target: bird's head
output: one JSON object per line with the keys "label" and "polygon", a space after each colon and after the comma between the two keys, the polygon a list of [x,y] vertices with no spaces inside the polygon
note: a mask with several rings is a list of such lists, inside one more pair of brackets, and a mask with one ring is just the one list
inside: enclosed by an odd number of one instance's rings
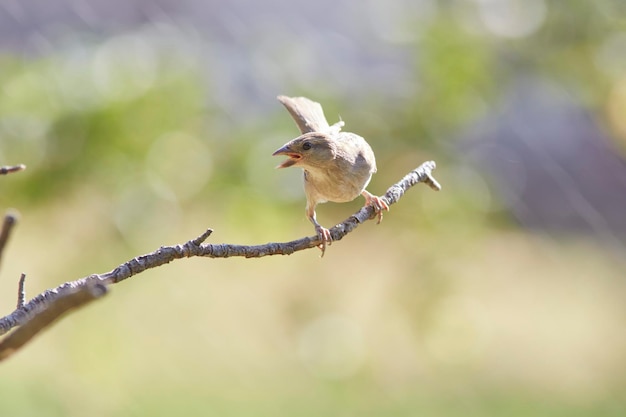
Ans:
{"label": "bird's head", "polygon": [[336,152],[336,144],[328,135],[317,132],[311,132],[302,135],[297,138],[292,140],[276,151],[272,154],[273,156],[284,155],[288,157],[284,162],[277,166],[277,168],[284,168],[292,166],[299,166],[303,168],[312,167],[322,167],[326,165],[335,158]]}

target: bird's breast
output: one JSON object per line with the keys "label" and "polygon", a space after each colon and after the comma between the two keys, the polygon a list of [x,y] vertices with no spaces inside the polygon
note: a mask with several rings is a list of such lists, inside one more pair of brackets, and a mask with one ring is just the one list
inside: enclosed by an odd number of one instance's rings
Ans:
{"label": "bird's breast", "polygon": [[358,197],[368,184],[371,178],[371,173],[354,172],[350,170],[342,172],[335,170],[329,170],[325,172],[318,172],[310,170],[305,170],[304,175],[305,192],[308,199],[321,203],[326,201],[337,202],[346,202],[351,201]]}

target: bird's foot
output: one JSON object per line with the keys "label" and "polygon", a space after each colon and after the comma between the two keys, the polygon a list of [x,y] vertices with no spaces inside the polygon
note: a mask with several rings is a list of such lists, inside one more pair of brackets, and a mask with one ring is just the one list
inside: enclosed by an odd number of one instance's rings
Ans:
{"label": "bird's foot", "polygon": [[376,196],[366,191],[363,191],[362,194],[365,198],[366,202],[365,206],[372,206],[374,209],[378,217],[377,224],[381,223],[383,216],[383,210],[389,211],[389,206],[385,200],[381,197]]}
{"label": "bird's foot", "polygon": [[329,230],[325,228],[320,225],[316,225],[315,228],[317,234],[319,239],[321,240],[321,242],[318,246],[318,247],[321,251],[322,252],[320,257],[323,257],[327,246],[330,246],[332,243],[332,237]]}

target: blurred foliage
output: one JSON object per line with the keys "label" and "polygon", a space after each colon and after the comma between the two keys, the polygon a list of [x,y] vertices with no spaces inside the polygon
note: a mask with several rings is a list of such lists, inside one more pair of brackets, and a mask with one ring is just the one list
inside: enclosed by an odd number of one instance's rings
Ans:
{"label": "blurred foliage", "polygon": [[[200,63],[193,48],[177,48],[184,40],[165,42],[149,30],[143,29],[98,44],[91,42],[68,46],[55,55],[32,59],[6,55],[2,59],[0,110],[0,158],[7,163],[22,162],[30,167],[26,174],[4,185],[5,201],[40,203],[88,180],[92,186],[111,192],[131,182],[146,180],[145,159],[152,145],[163,135],[182,134],[201,141],[209,158],[211,180],[206,186],[218,189],[249,185],[250,155],[256,155],[260,138],[272,138],[274,146],[295,133],[275,102],[269,120],[259,113],[248,120],[241,117],[227,103],[212,102],[211,84],[206,91]],[[378,148],[381,159],[405,150],[418,149],[434,152],[441,157],[451,156],[450,144],[443,140],[485,114],[501,98],[499,94],[521,76],[544,75],[567,85],[590,105],[602,110],[613,81],[606,74],[611,64],[624,66],[623,59],[617,56],[603,66],[598,61],[604,43],[614,36],[611,30],[626,25],[619,15],[622,6],[607,0],[595,2],[575,1],[562,8],[559,2],[532,0],[527,8],[549,8],[536,33],[527,37],[512,34],[495,38],[492,32],[479,29],[479,14],[489,12],[489,2],[442,2],[437,18],[424,22],[409,43],[414,60],[410,83],[417,86],[417,92],[381,106],[380,98],[370,94],[355,110],[349,98],[341,102],[331,94],[315,91],[302,92],[324,103],[329,119],[338,114],[352,116],[356,112],[366,116],[357,129]],[[284,86],[286,90],[302,90],[301,86]],[[512,1],[523,15],[524,6]],[[125,175],[110,175],[115,170],[121,170]],[[276,126],[283,130],[277,135]]]}
{"label": "blurred foliage", "polygon": [[[134,74],[135,81],[123,82],[124,72],[130,70],[110,63],[106,77],[119,84],[113,88],[96,84],[101,79],[84,74],[77,80],[72,72],[79,72],[75,65],[90,73],[84,62],[72,62],[70,57],[60,56],[8,65],[9,70],[2,73],[5,94],[0,99],[3,160],[22,160],[29,168],[27,175],[6,186],[5,197],[14,204],[29,201],[39,203],[71,191],[73,186],[88,181],[91,185],[111,191],[141,174],[146,153],[155,139],[169,132],[197,133],[203,97],[197,76],[190,72],[166,68],[158,63],[152,69],[154,78],[146,83],[140,82],[142,74]],[[171,56],[164,56],[160,59],[165,62],[172,60]]]}

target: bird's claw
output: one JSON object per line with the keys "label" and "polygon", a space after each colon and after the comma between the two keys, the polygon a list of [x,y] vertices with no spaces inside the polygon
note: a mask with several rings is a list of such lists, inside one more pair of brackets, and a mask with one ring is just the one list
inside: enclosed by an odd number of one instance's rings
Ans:
{"label": "bird's claw", "polygon": [[321,251],[322,252],[320,257],[323,257],[327,246],[330,246],[332,243],[332,238],[331,234],[329,230],[319,225],[315,227],[319,240],[320,238],[321,242],[318,246],[318,247]]}
{"label": "bird's claw", "polygon": [[389,206],[385,200],[381,197],[376,196],[369,193],[363,193],[366,200],[366,206],[372,206],[374,209],[378,219],[377,224],[381,223],[383,216],[383,211],[389,211]]}

